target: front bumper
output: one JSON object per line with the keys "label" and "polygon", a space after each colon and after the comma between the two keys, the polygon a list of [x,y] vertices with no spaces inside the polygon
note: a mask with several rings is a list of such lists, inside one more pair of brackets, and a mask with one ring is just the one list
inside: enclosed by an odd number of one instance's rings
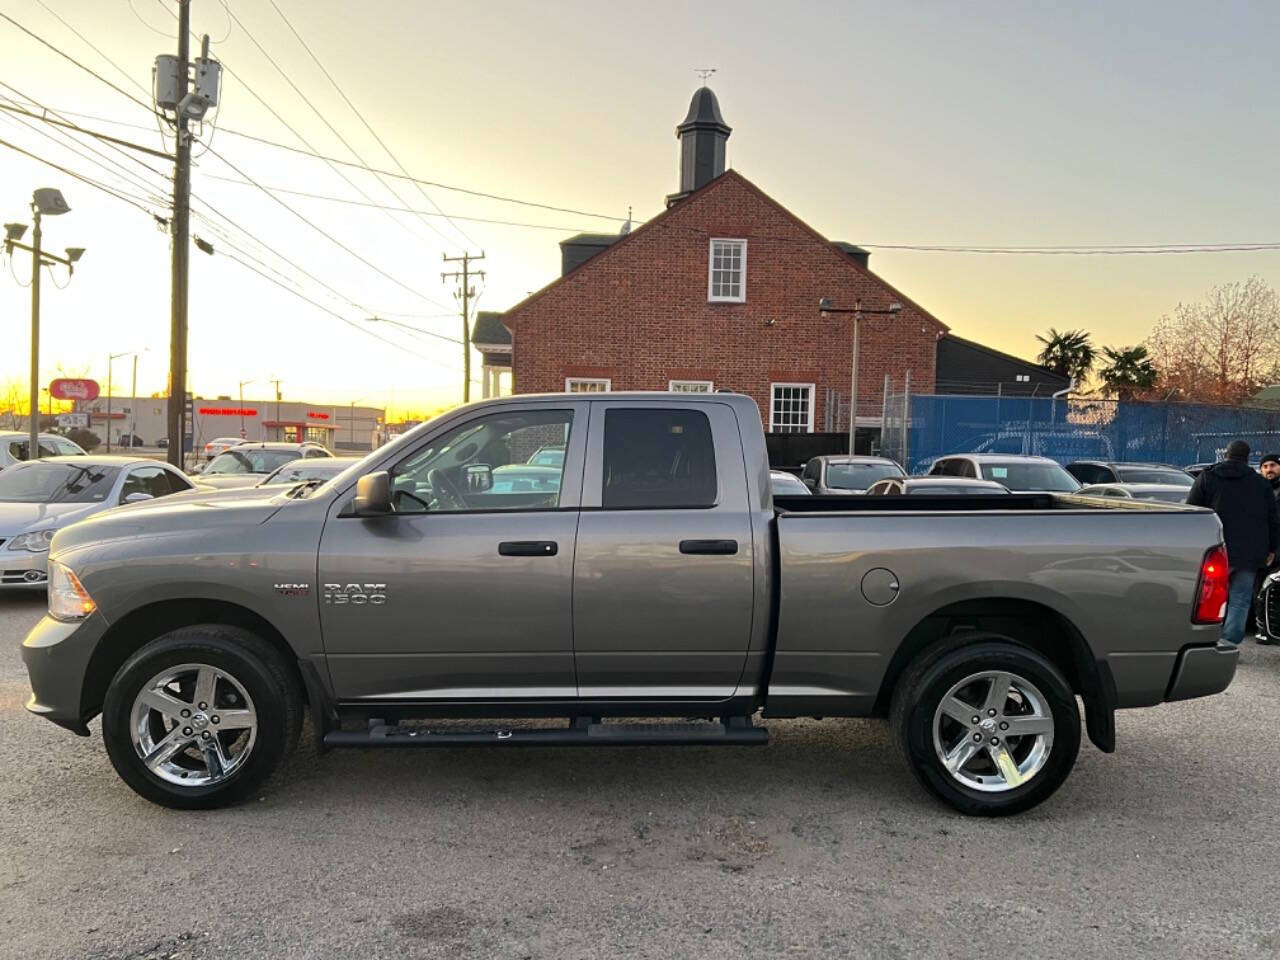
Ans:
{"label": "front bumper", "polygon": [[13,551],[6,548],[0,548],[0,588],[45,588],[47,584],[47,568],[48,556],[47,552],[37,553],[23,550]]}
{"label": "front bumper", "polygon": [[1212,695],[1224,691],[1231,683],[1236,671],[1240,650],[1233,644],[1219,643],[1215,646],[1200,646],[1185,648],[1179,656],[1164,699],[1169,702]]}
{"label": "front bumper", "polygon": [[83,736],[89,733],[86,723],[97,705],[83,703],[83,688],[91,657],[108,626],[100,614],[96,612],[81,622],[62,622],[46,615],[24,638],[21,650],[33,693],[25,706],[29,711]]}

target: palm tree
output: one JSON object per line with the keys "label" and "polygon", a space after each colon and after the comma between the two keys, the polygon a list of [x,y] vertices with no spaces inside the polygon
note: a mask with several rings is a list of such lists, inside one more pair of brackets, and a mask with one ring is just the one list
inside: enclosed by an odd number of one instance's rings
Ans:
{"label": "palm tree", "polygon": [[1044,345],[1037,359],[1044,366],[1063,376],[1083,380],[1093,367],[1095,359],[1095,351],[1087,332],[1080,330],[1059,332],[1051,327],[1046,335],[1037,335],[1037,339]]}
{"label": "palm tree", "polygon": [[1122,401],[1131,400],[1136,393],[1153,389],[1159,379],[1159,372],[1150,357],[1147,347],[1139,345],[1120,348],[1104,347],[1103,352],[1107,365],[1098,372],[1103,382]]}

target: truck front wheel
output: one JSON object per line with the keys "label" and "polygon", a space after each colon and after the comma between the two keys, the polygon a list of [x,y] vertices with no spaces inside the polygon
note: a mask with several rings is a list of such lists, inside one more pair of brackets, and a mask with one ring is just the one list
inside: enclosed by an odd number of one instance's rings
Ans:
{"label": "truck front wheel", "polygon": [[1069,775],[1077,756],[1081,738],[1079,712],[1071,687],[1058,669],[1042,655],[1007,638],[971,635],[944,642],[924,654],[905,672],[894,694],[890,717],[899,746],[915,776],[930,791],[963,813],[984,816],[1008,815],[1027,810],[1051,796]]}
{"label": "truck front wheel", "polygon": [[296,744],[300,728],[302,704],[298,684],[281,657],[268,643],[246,630],[216,623],[179,628],[145,645],[120,667],[107,690],[103,711],[103,735],[108,754],[118,774],[136,793],[158,804],[179,809],[208,809],[247,798],[267,780]]}

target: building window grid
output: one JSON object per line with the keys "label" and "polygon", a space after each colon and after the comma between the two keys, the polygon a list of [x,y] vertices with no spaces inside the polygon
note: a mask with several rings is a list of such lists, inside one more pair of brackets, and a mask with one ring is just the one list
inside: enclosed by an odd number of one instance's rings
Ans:
{"label": "building window grid", "polygon": [[708,393],[713,392],[713,381],[707,380],[676,380],[674,379],[669,381],[668,392],[683,393]]}
{"label": "building window grid", "polygon": [[770,431],[778,433],[797,433],[812,432],[814,419],[814,384],[786,383],[773,383],[771,387],[770,422]]}
{"label": "building window grid", "polygon": [[570,377],[565,380],[565,393],[580,393],[611,392],[611,378],[592,378]]}
{"label": "building window grid", "polygon": [[710,244],[708,301],[739,302],[745,301],[745,279],[747,248],[747,240],[712,239]]}

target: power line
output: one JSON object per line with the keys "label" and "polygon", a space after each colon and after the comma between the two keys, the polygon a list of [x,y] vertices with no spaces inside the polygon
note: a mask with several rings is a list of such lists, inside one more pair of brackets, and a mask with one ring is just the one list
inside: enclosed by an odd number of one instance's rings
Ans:
{"label": "power line", "polygon": [[[409,174],[403,164],[378,134],[341,87],[274,0],[269,0],[273,8],[317,66],[330,82],[343,100],[398,168],[402,174]],[[420,184],[415,182],[415,187],[432,208],[449,222],[469,244],[478,245],[468,234],[449,219]]]}
{"label": "power line", "polygon": [[[571,227],[467,216],[459,214],[448,214],[437,211],[429,211],[407,207],[360,200],[276,186],[264,187],[273,192],[336,203],[426,216],[435,216],[480,223],[566,232],[582,232],[581,226]],[[254,186],[249,183],[229,177],[206,173],[207,178],[242,186]]]}
{"label": "power line", "polygon": [[377,273],[413,295],[434,306],[444,310],[443,305],[429,298],[425,295],[399,280],[339,240],[279,198],[218,152],[210,148],[211,153],[279,205],[344,251],[358,260]]}
{"label": "power line", "polygon": [[0,17],[7,21],[30,37],[106,85],[144,109],[149,113],[153,113],[153,108],[148,104],[140,100],[80,61],[59,49],[51,43],[30,30],[6,13],[0,11]]}
{"label": "power line", "polygon": [[35,0],[38,4],[83,42],[92,49],[104,60],[111,65],[132,84],[141,91],[144,96],[150,97],[152,92],[138,82],[132,75],[106,54],[65,19],[42,0]]}
{"label": "power line", "polygon": [[135,207],[154,219],[155,214],[146,208],[140,200],[131,197],[107,185],[80,174],[0,138],[0,146],[4,146],[61,172],[77,180],[111,195]]}
{"label": "power line", "polygon": [[163,159],[172,160],[172,156],[168,154],[143,145],[137,144],[96,131],[89,130],[67,121],[63,121],[31,112],[24,109],[19,105],[9,106],[0,105],[0,109],[22,114],[33,119],[56,126],[71,129],[96,139],[132,149]]}

